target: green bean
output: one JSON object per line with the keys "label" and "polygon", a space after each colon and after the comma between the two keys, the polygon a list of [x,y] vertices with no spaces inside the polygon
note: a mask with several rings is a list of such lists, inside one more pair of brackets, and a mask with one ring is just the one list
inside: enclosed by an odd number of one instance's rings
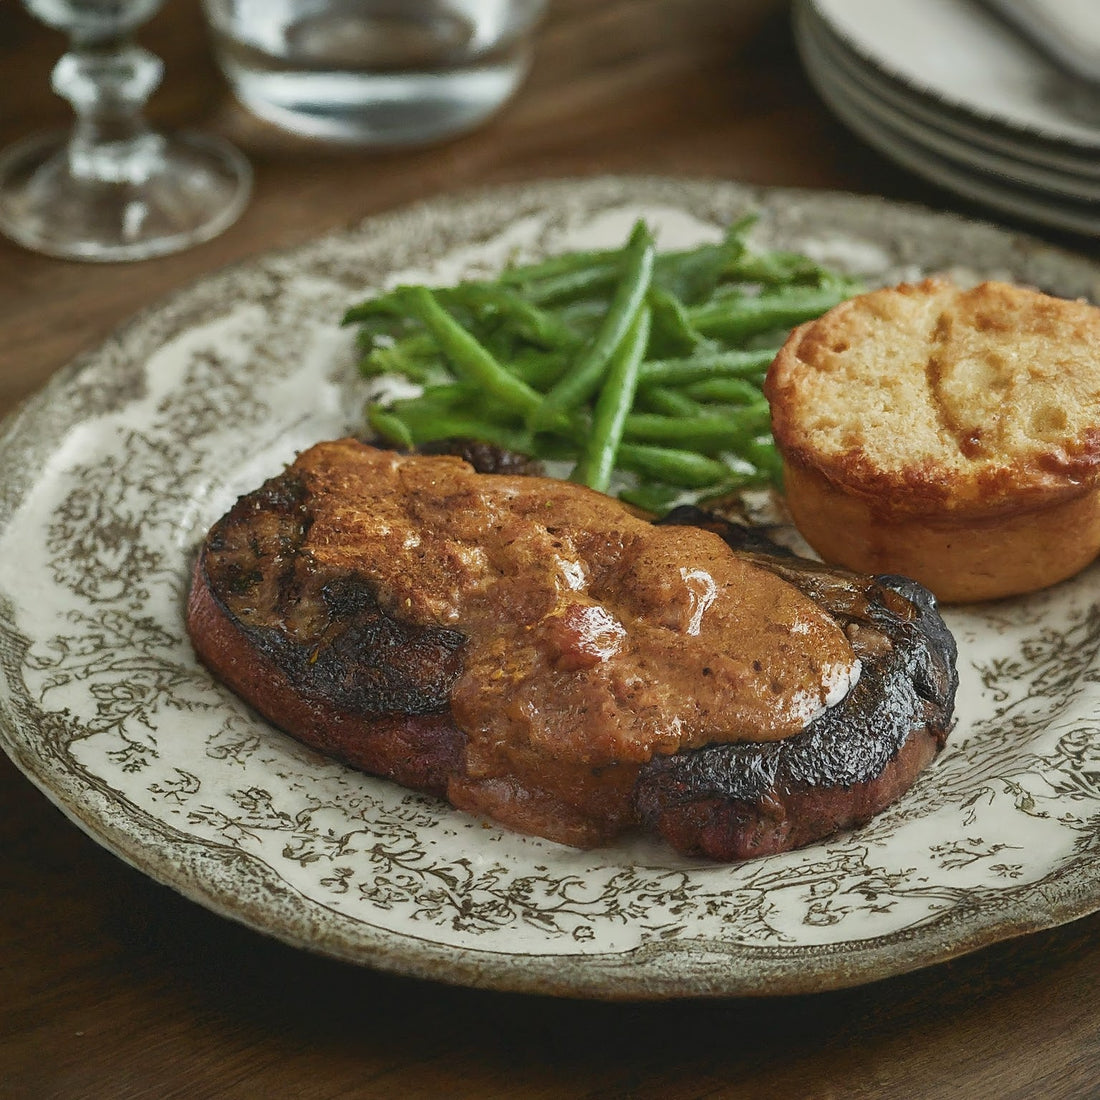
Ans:
{"label": "green bean", "polygon": [[[494,284],[466,282],[452,287],[435,288],[431,291],[437,303],[484,342],[490,334],[504,334],[509,339],[549,349],[576,348],[585,338],[572,326],[554,314],[542,309],[512,289]],[[349,311],[345,318],[359,322],[371,336],[401,336],[400,326],[407,323],[406,287],[398,289],[363,303]]]}
{"label": "green bean", "polygon": [[544,391],[550,388],[563,374],[572,360],[566,353],[528,352],[517,353],[508,360],[506,366],[509,371],[519,379],[536,390]]}
{"label": "green bean", "polygon": [[728,246],[727,259],[722,275],[725,279],[773,286],[794,283],[822,283],[837,279],[836,274],[810,258],[800,253],[778,250],[756,251],[750,248],[745,237],[757,220],[756,214],[750,214],[733,223],[727,231],[725,242]]}
{"label": "green bean", "polygon": [[654,283],[687,305],[696,305],[710,297],[718,285],[726,269],[736,260],[743,248],[742,242],[725,241],[719,244],[704,245],[688,251],[663,253],[657,259],[654,270]]}
{"label": "green bean", "polygon": [[700,504],[705,504],[710,501],[716,501],[742,489],[767,485],[770,480],[767,474],[760,470],[746,464],[746,468],[739,468],[735,470],[729,470],[726,480],[711,486],[705,487],[697,498]]}
{"label": "green bean", "polygon": [[644,388],[653,385],[682,385],[715,377],[752,377],[767,369],[778,351],[775,347],[750,352],[734,351],[700,354],[687,358],[652,360],[644,362],[640,371],[639,384]]}
{"label": "green bean", "polygon": [[416,315],[434,336],[458,375],[481,386],[487,394],[494,396],[504,404],[526,415],[532,414],[543,405],[543,399],[535,390],[505,370],[482,344],[459,324],[436,300],[426,287],[407,287],[403,292],[407,308]]}
{"label": "green bean", "polygon": [[622,495],[659,510],[686,492],[696,498],[781,478],[781,463],[769,434],[770,419],[761,388],[767,370],[792,326],[817,315],[859,289],[855,283],[794,252],[754,251],[746,242],[753,215],[732,224],[721,241],[659,254],[643,221],[636,224],[624,248],[579,251],[509,268],[496,277],[434,289],[398,287],[351,306],[343,322],[355,325],[364,376],[397,375],[424,387],[420,396],[375,405],[368,413],[373,431],[396,446],[407,447],[454,436],[474,437],[538,457],[573,459],[574,477],[605,490],[616,468],[635,474],[639,481]]}
{"label": "green bean", "polygon": [[647,355],[659,357],[689,354],[701,343],[702,338],[689,321],[684,305],[675,295],[657,285],[652,285],[646,298],[652,311],[652,330]]}
{"label": "green bean", "polygon": [[371,408],[369,416],[370,424],[384,438],[408,448],[446,439],[476,439],[520,453],[535,454],[535,442],[529,432],[521,428],[510,427],[490,418],[458,410],[424,408],[384,409]]}
{"label": "green bean", "polygon": [[696,329],[705,336],[716,336],[728,341],[741,341],[757,333],[781,327],[789,327],[817,317],[846,298],[849,294],[840,283],[824,287],[790,287],[757,296],[726,297],[687,309],[688,317]]}
{"label": "green bean", "polygon": [[742,378],[722,378],[718,377],[702,380],[685,386],[680,392],[688,398],[701,402],[711,401],[742,405],[758,402],[762,395],[760,387],[752,382]]}
{"label": "green bean", "polygon": [[[623,255],[621,251],[591,251],[552,258],[544,263],[508,270],[500,276],[500,282],[518,287],[534,300],[542,304],[571,302],[610,289],[621,270]],[[702,245],[694,249],[660,254],[654,258],[653,282],[679,300],[693,304],[708,297],[733,257],[726,245]]]}
{"label": "green bean", "polygon": [[416,324],[409,317],[377,316],[357,324],[356,343],[361,350],[368,351],[377,346],[388,346],[388,344],[408,338],[417,332]]}
{"label": "green bean", "polygon": [[582,341],[574,329],[553,314],[524,299],[520,294],[503,287],[484,284],[463,283],[453,288],[434,291],[435,297],[444,306],[465,308],[480,316],[498,317],[509,330],[528,342],[550,349],[574,348]]}
{"label": "green bean", "polygon": [[772,251],[767,253],[746,252],[732,259],[722,273],[729,279],[768,285],[775,285],[796,283],[821,285],[836,280],[837,275],[805,256],[791,252]]}
{"label": "green bean", "polygon": [[525,286],[524,291],[529,300],[543,307],[558,306],[605,293],[615,285],[620,273],[617,265],[609,264],[564,272],[560,275]]}
{"label": "green bean", "polygon": [[554,315],[560,320],[571,327],[584,342],[591,340],[606,316],[609,302],[606,297],[580,299],[553,308]]}
{"label": "green bean", "polygon": [[[717,244],[704,244],[691,249],[666,252],[655,258],[654,281],[683,301],[691,303],[706,297],[726,269],[736,261],[745,248],[741,235],[756,219],[748,218],[730,227],[724,240]],[[559,285],[570,287],[605,285],[612,280],[622,260],[622,250],[588,250],[561,254],[541,261],[507,268],[498,278],[499,283],[520,288],[525,292],[553,296]],[[574,277],[578,281],[555,284],[563,276]]]}
{"label": "green bean", "polygon": [[782,461],[775,446],[773,438],[769,432],[751,439],[744,450],[748,460],[761,471],[762,475],[778,487],[782,487],[783,481]]}
{"label": "green bean", "polygon": [[624,428],[624,437],[630,441],[676,447],[709,453],[730,450],[736,451],[752,437],[768,426],[769,416],[767,403],[762,401],[756,405],[748,406],[736,411],[737,415],[704,415],[691,418],[662,416],[654,414],[635,413],[627,416]]}
{"label": "green bean", "polygon": [[[685,487],[648,482],[622,491],[618,495],[619,499],[656,516],[666,515],[673,504],[685,497]],[[724,479],[714,484],[696,488],[701,490],[693,494],[691,499],[700,503],[716,500],[740,489],[767,483],[767,477],[759,471],[737,471],[727,470]]]}
{"label": "green bean", "polygon": [[[419,395],[397,399],[391,402],[387,408],[402,416],[406,411],[425,409],[437,411],[447,411],[471,404],[480,392],[476,387],[468,383],[450,382],[425,387]],[[510,410],[506,410],[510,416],[517,416]]]}
{"label": "green bean", "polygon": [[637,317],[649,289],[654,255],[654,243],[644,223],[640,222],[635,226],[626,249],[624,268],[607,313],[595,336],[564,376],[556,383],[532,417],[533,427],[547,427],[568,412],[583,404],[599,387],[613,355]]}
{"label": "green bean", "polygon": [[621,250],[589,250],[563,253],[537,262],[507,267],[498,275],[498,281],[505,285],[527,288],[529,284],[593,268],[605,268],[617,265],[622,259]]}
{"label": "green bean", "polygon": [[341,325],[358,324],[371,324],[375,322],[391,322],[405,319],[405,310],[395,292],[387,292],[366,300],[351,307],[345,313],[341,321]]}
{"label": "green bean", "polygon": [[414,382],[423,383],[437,381],[448,373],[434,339],[428,333],[419,333],[388,345],[377,345],[360,359],[359,370],[365,376],[370,377],[385,374],[399,374]]}
{"label": "green bean", "polygon": [[405,449],[411,449],[414,445],[413,437],[407,426],[396,416],[375,404],[371,404],[367,411],[368,422],[372,429],[384,440]]}
{"label": "green bean", "polygon": [[447,439],[470,439],[485,442],[518,453],[538,457],[534,439],[525,429],[513,428],[476,416],[457,413],[446,416],[440,416],[431,427],[430,431],[425,428],[419,434],[418,443]]}
{"label": "green bean", "polygon": [[[620,251],[602,250],[582,252],[553,257],[540,263],[507,269],[498,279],[502,284],[518,287],[541,303],[573,300],[582,293],[593,293],[606,288],[614,281],[623,257]],[[707,298],[722,276],[736,261],[741,250],[725,242],[698,246],[692,249],[664,253],[656,257],[653,276],[655,283],[682,301],[694,304]]]}
{"label": "green bean", "polygon": [[704,409],[703,405],[687,396],[681,390],[662,386],[651,386],[638,391],[638,401],[647,411],[673,417],[695,417],[703,414]]}
{"label": "green bean", "polygon": [[654,515],[663,515],[676,500],[684,495],[684,487],[648,482],[620,491],[617,498]]}
{"label": "green bean", "polygon": [[385,408],[404,422],[417,438],[437,438],[435,425],[440,419],[457,416],[477,419],[500,424],[510,430],[523,428],[523,418],[513,410],[469,384],[461,383],[427,388],[421,395],[394,400]]}
{"label": "green bean", "polygon": [[596,400],[591,429],[571,478],[601,492],[607,491],[627,415],[633,405],[639,368],[649,340],[651,319],[649,307],[643,305],[613,356],[604,384]]}
{"label": "green bean", "polygon": [[618,456],[620,465],[626,469],[653,480],[687,488],[702,489],[718,485],[730,474],[729,468],[723,463],[689,450],[641,445],[623,442],[620,446]]}
{"label": "green bean", "polygon": [[[771,350],[777,354],[788,338],[792,330],[788,327],[784,327],[765,330],[755,334],[739,343],[740,350],[751,352]],[[761,377],[766,373],[766,369],[761,372]]]}

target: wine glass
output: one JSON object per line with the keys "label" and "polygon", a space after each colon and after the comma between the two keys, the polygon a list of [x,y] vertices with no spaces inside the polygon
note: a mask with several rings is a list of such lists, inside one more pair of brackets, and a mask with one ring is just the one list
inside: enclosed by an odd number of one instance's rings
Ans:
{"label": "wine glass", "polygon": [[25,247],[54,256],[93,261],[138,260],[177,251],[213,237],[229,226],[245,207],[251,187],[251,168],[239,151],[215,136],[187,133],[165,136],[150,129],[143,117],[143,106],[161,80],[162,62],[132,41],[133,30],[152,16],[164,0],[22,0],[32,16],[70,36],[70,47],[52,71],[52,88],[73,105],[77,122],[70,133],[33,135],[0,152],[0,231]]}

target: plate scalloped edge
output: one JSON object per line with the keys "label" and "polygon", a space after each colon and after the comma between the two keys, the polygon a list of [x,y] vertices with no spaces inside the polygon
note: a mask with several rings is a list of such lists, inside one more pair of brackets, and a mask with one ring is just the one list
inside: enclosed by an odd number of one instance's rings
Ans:
{"label": "plate scalloped edge", "polygon": [[[970,810],[974,821],[1007,830],[1008,844],[950,835],[921,870],[942,865],[942,879],[926,890],[904,875],[909,849],[886,859],[915,823],[909,804],[828,845],[735,868],[702,867],[639,841],[591,856],[486,829],[426,800],[340,768],[296,746],[210,684],[191,658],[180,624],[189,555],[205,525],[259,472],[273,470],[317,428],[355,421],[359,391],[335,364],[347,348],[304,320],[318,308],[400,271],[499,261],[503,249],[552,247],[599,222],[610,233],[641,209],[663,219],[669,235],[715,230],[747,207],[759,208],[761,237],[888,280],[954,267],[1022,279],[1061,293],[1100,298],[1100,266],[996,227],[858,196],[748,188],[718,181],[607,177],[495,188],[418,204],[289,251],[270,254],[216,274],[142,313],[99,348],[65,369],[8,421],[0,450],[0,535],[8,549],[43,540],[51,554],[28,599],[18,553],[0,567],[0,740],[19,768],[94,839],[140,870],[221,914],[297,946],[404,974],[497,989],[614,999],[808,992],[857,984],[935,963],[998,940],[1071,920],[1100,908],[1100,884],[1084,828],[1051,825],[1048,804],[1100,811],[1100,790],[1055,791],[1050,783],[1079,783],[1096,756],[1078,735],[1089,722],[1077,696],[1084,672],[1045,651],[1033,659],[1034,679],[997,671],[998,653],[975,665],[970,678],[982,700],[963,716],[948,759],[921,780],[913,795],[949,820],[977,789],[990,801]],[[994,641],[1008,652],[1060,624],[1060,637],[1089,652],[1100,643],[1093,572],[1054,593],[957,620],[964,646]],[[330,369],[317,408],[280,416],[249,384],[251,369],[280,397],[302,398],[302,353]],[[1083,846],[1046,875],[1010,862],[1028,832]],[[287,810],[228,780],[260,777],[308,816],[286,826]],[[358,844],[371,835],[382,862],[336,846],[325,831],[336,815]],[[379,893],[401,842],[421,845],[402,874],[417,884]],[[1004,746],[1004,723],[1046,739],[1021,762]],[[209,453],[201,446],[213,418],[231,414],[248,426],[243,440],[223,432]],[[1064,666],[1074,675],[1075,692],[1043,696],[1034,685]],[[429,876],[463,866],[454,849],[477,850],[451,886],[424,887]],[[995,750],[969,779],[957,761],[985,746]],[[876,907],[905,912],[895,928],[875,934]],[[167,469],[181,477],[164,502],[148,495]],[[459,927],[470,911],[468,886],[479,893],[478,927]],[[271,324],[287,346],[262,351]],[[144,568],[150,581],[142,593],[126,589]],[[961,886],[966,868],[983,868],[979,883]],[[269,358],[251,368],[240,364],[258,349]],[[451,852],[431,866],[433,844]],[[114,574],[88,579],[108,560]],[[1018,793],[993,789],[1011,779]]]}

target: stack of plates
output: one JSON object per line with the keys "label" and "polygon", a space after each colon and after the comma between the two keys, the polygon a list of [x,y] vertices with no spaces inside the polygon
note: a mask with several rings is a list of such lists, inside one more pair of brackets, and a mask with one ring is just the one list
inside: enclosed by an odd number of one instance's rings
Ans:
{"label": "stack of plates", "polygon": [[796,40],[809,77],[830,108],[862,138],[905,167],[972,200],[1039,223],[1100,236],[1100,86],[1069,74],[975,0],[798,0],[795,11]]}

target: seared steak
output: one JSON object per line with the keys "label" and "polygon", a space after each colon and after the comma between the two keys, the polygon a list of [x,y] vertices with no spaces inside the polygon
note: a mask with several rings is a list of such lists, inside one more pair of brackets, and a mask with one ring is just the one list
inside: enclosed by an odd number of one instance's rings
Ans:
{"label": "seared steak", "polygon": [[744,553],[807,593],[841,622],[863,664],[860,679],[842,702],[827,710],[794,737],[768,744],[726,744],[652,759],[640,774],[635,794],[639,816],[678,849],[725,860],[740,859],[799,847],[842,829],[861,825],[901,796],[942,747],[948,731],[957,686],[956,645],[929,592],[911,579],[894,576],[867,577],[795,557],[757,532],[684,507],[661,522],[710,526],[736,551]]}
{"label": "seared steak", "polygon": [[[480,476],[451,458],[427,470],[347,441],[314,447],[283,473],[241,500],[211,529],[195,564],[187,621],[196,652],[218,677],[278,726],[322,752],[527,832],[582,846],[604,843],[631,825],[652,827],[680,851],[726,861],[785,850],[864,822],[902,794],[944,743],[956,687],[955,646],[926,591],[905,579],[861,577],[794,558],[752,532],[693,510],[676,512],[655,529],[628,516],[617,503],[563,483],[517,477],[493,454],[465,456],[509,473]],[[723,582],[717,587],[702,568],[672,568],[667,557],[681,545]],[[369,484],[384,471],[399,479],[408,499],[393,512],[392,491]],[[709,659],[707,624],[740,631]],[[580,520],[606,512],[612,525],[588,535]],[[682,649],[687,688],[663,667],[679,662]],[[442,522],[450,525],[441,549],[430,542]],[[423,530],[402,526],[415,514]],[[470,535],[484,530],[484,550]]]}

